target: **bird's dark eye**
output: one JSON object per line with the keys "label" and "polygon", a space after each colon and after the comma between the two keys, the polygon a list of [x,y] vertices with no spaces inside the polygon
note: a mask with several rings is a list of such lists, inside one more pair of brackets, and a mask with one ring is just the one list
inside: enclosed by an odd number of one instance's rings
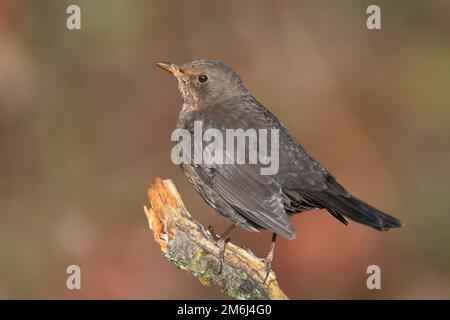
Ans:
{"label": "bird's dark eye", "polygon": [[204,83],[207,82],[208,78],[206,75],[202,74],[197,77],[199,78],[197,78],[200,83]]}

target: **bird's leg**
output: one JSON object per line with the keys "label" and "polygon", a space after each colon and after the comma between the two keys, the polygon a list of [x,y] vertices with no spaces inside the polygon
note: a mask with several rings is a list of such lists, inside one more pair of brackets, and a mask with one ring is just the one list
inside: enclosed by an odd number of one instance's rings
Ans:
{"label": "bird's leg", "polygon": [[[222,240],[226,238],[229,234],[235,227],[234,223],[233,225],[232,223],[220,237],[215,233],[213,228],[211,225],[207,227],[207,230],[211,239],[214,241],[219,242],[222,238]],[[206,235],[208,235],[207,233]]]}
{"label": "bird's leg", "polygon": [[271,263],[272,263],[275,246],[277,235],[276,233],[273,233],[272,238],[270,249],[267,255],[264,259],[265,266],[265,270],[266,274],[265,275],[264,281],[263,283],[265,284],[270,273],[271,269]]}
{"label": "bird's leg", "polygon": [[222,271],[225,259],[225,251],[226,245],[230,240],[230,238],[228,236],[230,233],[235,227],[235,225],[233,224],[231,224],[222,235],[218,240],[219,251],[220,263],[220,268],[219,273],[222,273]]}
{"label": "bird's leg", "polygon": [[233,224],[231,224],[222,235],[218,240],[219,242],[224,240],[236,226]]}
{"label": "bird's leg", "polygon": [[231,240],[228,236],[235,227],[234,223],[233,225],[232,223],[220,237],[217,237],[217,236],[210,225],[208,228],[208,230],[212,237],[214,241],[215,239],[217,246],[218,244],[219,250],[220,268],[219,273],[223,272],[222,271],[225,258],[225,252],[226,244]]}
{"label": "bird's leg", "polygon": [[219,239],[217,243],[219,247],[219,255],[220,263],[219,274],[221,274],[223,269],[223,267],[225,260],[225,249],[227,244],[230,240],[230,238],[228,236],[227,238],[221,239]]}

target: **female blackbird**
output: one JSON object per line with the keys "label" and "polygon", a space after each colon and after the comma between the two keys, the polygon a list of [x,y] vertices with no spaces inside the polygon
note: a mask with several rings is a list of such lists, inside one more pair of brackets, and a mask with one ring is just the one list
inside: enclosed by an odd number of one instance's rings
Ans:
{"label": "female blackbird", "polygon": [[[347,225],[346,217],[381,231],[403,226],[402,222],[362,201],[353,196],[337,182],[335,178],[306,152],[275,116],[256,100],[244,86],[239,76],[228,66],[220,62],[212,60],[196,60],[180,66],[169,63],[161,62],[156,65],[176,76],[183,103],[176,128],[184,129],[193,136],[195,123],[200,121],[203,130],[216,129],[226,135],[227,129],[258,129],[278,130],[278,171],[270,175],[261,174],[262,163],[237,163],[231,160],[224,163],[182,163],[181,167],[190,182],[209,205],[232,222],[231,226],[218,241],[222,259],[229,232],[237,225],[252,231],[267,229],[273,232],[271,248],[265,260],[266,278],[270,271],[277,233],[291,240],[296,237],[296,231],[290,220],[292,214],[308,210],[325,208],[333,217]],[[226,160],[235,159],[228,148],[222,152]],[[198,139],[191,139],[194,143],[193,149],[200,147]],[[255,146],[248,146],[248,152],[255,151]]]}

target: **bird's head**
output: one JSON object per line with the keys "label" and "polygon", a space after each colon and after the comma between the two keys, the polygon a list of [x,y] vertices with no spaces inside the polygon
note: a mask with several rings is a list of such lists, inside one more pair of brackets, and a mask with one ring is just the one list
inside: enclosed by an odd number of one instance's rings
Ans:
{"label": "bird's head", "polygon": [[195,108],[200,108],[210,106],[238,96],[248,94],[247,90],[244,86],[239,76],[228,66],[218,61],[210,60],[196,60],[179,66],[175,64],[164,62],[158,62],[157,66],[173,74],[178,81],[178,87],[181,93],[184,102]]}

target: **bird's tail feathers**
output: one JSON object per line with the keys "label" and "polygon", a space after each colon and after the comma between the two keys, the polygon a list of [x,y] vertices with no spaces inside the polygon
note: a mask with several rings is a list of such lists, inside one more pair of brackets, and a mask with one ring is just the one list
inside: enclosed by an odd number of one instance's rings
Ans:
{"label": "bird's tail feathers", "polygon": [[329,199],[324,207],[334,215],[349,217],[350,219],[362,224],[367,225],[381,231],[386,231],[392,228],[402,227],[404,224],[399,220],[375,208],[361,200],[349,195],[330,195]]}

